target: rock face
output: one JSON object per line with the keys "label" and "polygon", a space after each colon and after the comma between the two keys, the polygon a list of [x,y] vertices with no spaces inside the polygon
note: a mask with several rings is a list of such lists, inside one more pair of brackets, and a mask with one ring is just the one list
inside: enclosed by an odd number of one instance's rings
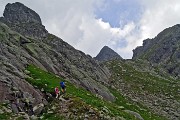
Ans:
{"label": "rock face", "polygon": [[113,101],[115,98],[110,92],[103,84],[107,84],[109,79],[110,74],[107,68],[96,61],[91,57],[86,55],[82,52],[75,49],[67,43],[61,39],[49,33],[42,24],[39,15],[35,12],[29,8],[20,3],[17,2],[12,4],[7,4],[4,13],[4,17],[0,17],[0,91],[0,101],[12,100],[13,101],[17,99],[17,95],[14,95],[15,90],[11,89],[15,87],[19,93],[24,94],[28,93],[31,98],[28,98],[24,95],[19,97],[19,99],[27,99],[31,100],[33,107],[37,105],[42,103],[42,93],[38,90],[37,90],[32,86],[25,80],[27,72],[24,71],[28,64],[33,64],[45,70],[56,74],[67,79],[71,82],[83,87],[92,92],[100,95],[104,98],[108,100]]}
{"label": "rock face", "polygon": [[32,37],[37,39],[41,39],[46,36],[48,32],[42,24],[40,17],[37,13],[24,5],[18,2],[14,3],[11,3],[13,4],[8,3],[5,8],[3,15],[5,17],[1,17],[0,21],[1,21],[8,25],[11,29],[16,31],[17,32],[22,34],[27,37]]}
{"label": "rock face", "polygon": [[133,51],[133,59],[143,59],[147,60],[153,64],[154,65],[158,65],[165,69],[166,72],[178,78],[180,78],[180,48],[180,25],[178,24],[174,26],[166,29],[159,34],[153,39],[147,39],[143,41],[143,46],[138,47],[134,50]]}
{"label": "rock face", "polygon": [[99,54],[94,58],[97,60],[102,61],[106,61],[114,59],[122,59],[122,57],[113,50],[107,46],[104,46],[101,50]]}
{"label": "rock face", "polygon": [[14,23],[18,24],[25,23],[31,23],[31,22],[35,23],[42,24],[41,21],[40,16],[34,11],[29,8],[18,2],[14,3],[11,3],[13,4],[8,3],[5,8],[3,15],[5,20],[10,23],[11,23],[15,24]]}

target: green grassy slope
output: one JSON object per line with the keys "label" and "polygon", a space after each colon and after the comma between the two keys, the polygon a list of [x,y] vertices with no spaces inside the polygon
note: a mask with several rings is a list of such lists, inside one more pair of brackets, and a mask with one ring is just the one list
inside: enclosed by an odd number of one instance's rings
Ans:
{"label": "green grassy slope", "polygon": [[[40,90],[42,87],[45,91],[53,93],[55,86],[58,86],[60,81],[62,81],[62,80],[66,82],[67,88],[66,97],[67,97],[76,101],[75,103],[82,103],[86,105],[84,106],[89,106],[89,105],[97,109],[95,110],[99,111],[105,106],[109,111],[108,115],[112,117],[120,116],[126,119],[131,120],[131,119],[134,120],[138,119],[134,116],[124,111],[125,110],[129,110],[134,111],[138,113],[146,120],[152,120],[150,119],[159,120],[163,120],[165,119],[161,117],[153,114],[146,108],[141,105],[134,105],[124,97],[118,92],[116,90],[112,89],[110,89],[113,94],[116,98],[116,101],[112,103],[112,102],[105,101],[99,98],[82,88],[76,86],[61,78],[50,73],[44,71],[36,67],[37,66],[30,65],[27,69],[27,71],[31,72],[29,74],[30,77],[26,78],[28,79],[26,80],[35,86],[37,86]],[[46,114],[47,116],[47,118],[56,119],[52,117],[54,116],[58,117],[56,115],[50,116]],[[74,105],[74,106],[78,108],[78,105]],[[71,111],[71,108],[69,108],[69,111]]]}
{"label": "green grassy slope", "polygon": [[[135,64],[128,62],[116,61],[112,61],[108,63],[107,63],[112,72],[112,76],[111,80],[116,84],[118,81],[119,80],[123,80],[124,83],[127,84],[131,85],[131,89],[134,91],[138,92],[142,92],[145,91],[151,94],[163,94],[167,96],[173,96],[174,99],[179,100],[180,100],[180,97],[178,93],[179,85],[178,81],[173,79],[172,78],[167,76],[163,77],[148,71],[142,70],[141,71],[136,69],[137,65],[137,63],[133,63]],[[145,64],[141,66],[147,66]],[[141,64],[143,64],[142,62]]]}

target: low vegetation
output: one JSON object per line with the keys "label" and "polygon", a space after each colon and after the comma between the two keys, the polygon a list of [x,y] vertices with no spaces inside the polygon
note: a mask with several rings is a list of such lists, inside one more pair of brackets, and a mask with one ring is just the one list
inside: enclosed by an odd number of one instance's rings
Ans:
{"label": "low vegetation", "polygon": [[[39,68],[35,67],[37,66],[30,65],[29,67],[28,65],[27,71],[30,71],[29,76],[27,79],[27,81],[41,89],[43,88],[46,92],[53,93],[56,86],[59,86],[59,82],[61,81],[65,81],[67,86],[67,89],[65,97],[74,101],[74,105],[69,106],[69,111],[71,111],[71,109],[76,107],[77,108],[81,106],[92,107],[94,108],[96,112],[100,111],[101,110],[105,107],[109,112],[107,114],[112,117],[120,116],[124,118],[129,120],[130,119],[136,120],[137,118],[133,115],[132,115],[124,111],[126,110],[130,110],[139,113],[145,120],[148,119],[163,120],[165,119],[161,117],[153,114],[146,108],[141,105],[135,105],[129,101],[118,92],[116,90],[112,89],[110,89],[113,94],[116,98],[116,101],[114,102],[109,102],[101,99],[96,96],[88,91],[80,87],[76,86],[72,84],[68,81],[61,78],[51,73],[44,71]],[[55,115],[51,115],[45,114],[45,118],[53,119],[57,119],[58,117]],[[51,101],[52,103],[57,101]]]}
{"label": "low vegetation", "polygon": [[[118,81],[120,80],[127,85],[128,84],[130,85],[132,90],[138,92],[146,91],[147,92],[151,94],[161,94],[169,96],[173,96],[174,99],[179,100],[180,98],[179,94],[178,93],[179,85],[178,81],[174,79],[169,76],[161,76],[157,74],[156,75],[154,71],[149,71],[149,69],[145,70],[146,69],[145,67],[147,64],[141,62],[141,67],[145,66],[141,70],[139,70],[140,66],[137,67],[139,67],[138,70],[136,69],[138,64],[138,62],[131,63],[129,62],[116,61],[112,61],[108,63],[107,64],[112,71],[112,83],[117,84]],[[156,70],[154,67],[153,70]]]}

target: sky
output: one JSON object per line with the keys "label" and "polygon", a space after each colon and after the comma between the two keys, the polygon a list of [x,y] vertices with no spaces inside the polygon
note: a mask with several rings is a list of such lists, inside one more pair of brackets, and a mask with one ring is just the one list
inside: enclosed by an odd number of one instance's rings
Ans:
{"label": "sky", "polygon": [[6,4],[9,3],[20,2],[37,12],[40,16],[43,24],[49,32],[61,38],[77,49],[82,51],[85,53],[95,57],[104,46],[108,46],[118,53],[119,55],[125,59],[131,59],[133,55],[132,50],[136,48],[137,46],[141,46],[144,40],[148,38],[153,38],[160,32],[166,28],[170,27],[176,24],[180,24],[180,0],[0,0],[0,16],[3,16],[3,12]]}

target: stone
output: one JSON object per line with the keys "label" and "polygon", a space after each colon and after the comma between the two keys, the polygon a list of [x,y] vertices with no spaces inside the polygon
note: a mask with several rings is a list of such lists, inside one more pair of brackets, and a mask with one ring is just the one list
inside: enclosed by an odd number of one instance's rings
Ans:
{"label": "stone", "polygon": [[38,120],[38,117],[34,115],[32,115],[31,117],[30,115],[30,120]]}
{"label": "stone", "polygon": [[44,104],[41,103],[33,107],[33,110],[35,115],[39,115],[42,111],[44,108]]}
{"label": "stone", "polygon": [[19,112],[19,114],[23,115],[27,114],[24,112]]}
{"label": "stone", "polygon": [[45,106],[48,105],[48,101],[44,98],[43,97],[42,102]]}
{"label": "stone", "polygon": [[85,118],[89,118],[89,115],[85,114],[84,118],[85,116]]}
{"label": "stone", "polygon": [[95,96],[102,100],[103,100],[103,97],[100,95],[96,94]]}
{"label": "stone", "polygon": [[65,102],[66,101],[62,96],[62,94],[59,98],[59,100]]}
{"label": "stone", "polygon": [[109,113],[109,111],[107,107],[105,105],[102,109],[102,111],[106,112],[104,113]]}
{"label": "stone", "polygon": [[0,114],[3,114],[4,112],[4,111],[0,109]]}
{"label": "stone", "polygon": [[44,117],[45,116],[40,116],[40,119],[43,119]]}
{"label": "stone", "polygon": [[41,88],[41,92],[44,92],[44,90],[45,89]]}
{"label": "stone", "polygon": [[144,120],[139,113],[132,111],[128,110],[124,110],[124,111],[133,115],[138,119],[140,120]]}
{"label": "stone", "polygon": [[107,116],[103,117],[108,120],[112,120],[110,116],[109,115]]}
{"label": "stone", "polygon": [[26,115],[23,115],[23,118],[26,120],[30,120],[30,118],[28,114],[24,114]]}
{"label": "stone", "polygon": [[124,109],[124,106],[118,106],[119,109]]}
{"label": "stone", "polygon": [[53,114],[55,112],[51,111],[46,112],[49,114]]}
{"label": "stone", "polygon": [[91,107],[89,110],[90,115],[91,114],[95,113],[94,112],[94,111]]}
{"label": "stone", "polygon": [[52,94],[48,93],[46,93],[46,96],[50,98],[53,97]]}
{"label": "stone", "polygon": [[19,111],[15,103],[12,103],[11,106],[13,112],[17,114]]}
{"label": "stone", "polygon": [[12,90],[13,91],[19,91],[17,87],[13,87]]}
{"label": "stone", "polygon": [[53,105],[51,109],[54,110],[57,108],[57,107]]}
{"label": "stone", "polygon": [[31,72],[27,70],[23,71],[25,72],[25,74],[29,75],[30,73]]}
{"label": "stone", "polygon": [[29,93],[28,92],[24,92],[23,94],[23,98],[29,102],[33,103],[34,101],[34,100],[33,96]]}
{"label": "stone", "polygon": [[70,111],[68,109],[64,109],[63,111],[64,113],[68,113]]}
{"label": "stone", "polygon": [[112,120],[116,120],[116,118],[114,117],[112,117]]}
{"label": "stone", "polygon": [[100,113],[102,114],[99,114],[100,119],[101,118],[104,118],[104,114]]}

